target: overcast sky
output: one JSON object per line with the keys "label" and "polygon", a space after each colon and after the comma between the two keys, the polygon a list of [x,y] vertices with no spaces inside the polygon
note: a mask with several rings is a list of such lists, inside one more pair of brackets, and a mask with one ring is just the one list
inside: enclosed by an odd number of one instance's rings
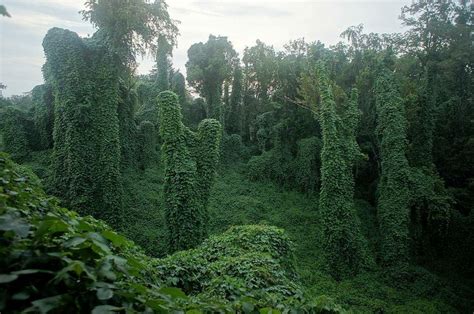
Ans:
{"label": "overcast sky", "polygon": [[[240,55],[246,46],[251,46],[258,39],[280,50],[289,40],[303,37],[309,42],[319,40],[328,45],[336,43],[341,40],[338,35],[349,26],[364,23],[366,32],[376,32],[383,33],[404,31],[398,18],[401,6],[411,3],[411,0],[374,0],[370,1],[346,0],[319,1],[315,0],[300,1],[288,0],[254,0],[250,1],[222,0],[218,1],[168,0],[170,14],[172,18],[180,21],[178,45],[173,54],[173,65],[184,73],[187,56],[187,49],[194,43],[207,40],[209,34],[227,36]],[[29,91],[35,86],[43,82],[41,67],[44,63],[44,55],[41,44],[42,40],[48,29],[55,27],[67,28],[83,36],[91,35],[94,31],[90,24],[83,21],[78,11],[82,10],[81,0],[0,0],[0,4],[4,4],[12,18],[0,18],[0,82],[8,86],[3,95],[8,96]],[[152,58],[148,57],[140,62],[139,73],[148,73],[153,64]]]}

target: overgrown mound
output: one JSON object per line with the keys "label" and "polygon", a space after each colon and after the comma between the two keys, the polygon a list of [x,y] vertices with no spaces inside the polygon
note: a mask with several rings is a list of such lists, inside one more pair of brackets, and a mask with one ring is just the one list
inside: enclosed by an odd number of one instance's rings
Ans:
{"label": "overgrown mound", "polygon": [[216,297],[230,301],[246,298],[261,306],[285,307],[290,304],[300,307],[303,303],[303,294],[301,286],[297,282],[297,276],[294,265],[292,244],[282,229],[268,226],[252,225],[233,227],[223,234],[211,237],[196,249],[180,252],[160,261],[157,267],[162,279],[170,285],[176,285],[189,294],[204,297]]}
{"label": "overgrown mound", "polygon": [[[293,308],[315,312],[325,311],[322,306],[303,305],[302,295],[293,266],[291,245],[282,230],[272,227],[254,226],[234,228],[221,236],[210,239],[197,249],[178,253],[163,260],[153,259],[147,256],[132,242],[113,231],[102,222],[90,217],[82,217],[74,212],[58,206],[57,201],[44,193],[36,176],[26,169],[11,162],[4,153],[0,156],[0,311],[14,313],[23,311],[40,312],[60,312],[67,308],[69,312],[91,312],[95,313],[124,312],[170,312],[177,310],[200,312],[269,312],[271,306],[288,309]],[[191,296],[186,296],[180,289],[166,287],[163,283],[183,287]]]}

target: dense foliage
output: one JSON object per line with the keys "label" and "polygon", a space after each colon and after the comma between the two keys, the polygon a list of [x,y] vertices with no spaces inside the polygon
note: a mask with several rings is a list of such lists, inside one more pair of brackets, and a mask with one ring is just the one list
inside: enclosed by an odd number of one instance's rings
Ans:
{"label": "dense foliage", "polygon": [[118,226],[121,211],[120,144],[117,109],[118,99],[118,87],[117,72],[112,65],[114,57],[99,43],[94,40],[83,41],[77,34],[67,30],[55,28],[48,32],[43,43],[47,60],[44,70],[47,81],[51,84],[55,98],[53,176],[53,182],[56,194],[65,200],[67,204],[86,214],[92,214]]}
{"label": "dense foliage", "polygon": [[[332,46],[297,38],[280,49],[258,40],[239,55],[227,37],[210,35],[207,41],[190,46],[185,74],[173,67],[172,56],[178,30],[163,1],[141,0],[87,0],[82,14],[98,31],[84,39],[72,31],[56,28],[49,30],[43,42],[46,60],[43,70],[45,82],[22,96],[0,97],[0,150],[8,151],[19,167],[2,154],[0,188],[0,311],[62,311],[66,307],[80,311],[189,311],[267,313],[291,311],[310,312],[341,310],[336,303],[351,311],[381,313],[413,312],[468,313],[474,309],[474,237],[474,140],[472,4],[464,0],[417,0],[402,8],[400,18],[406,32],[390,34],[366,33],[362,24],[348,27],[341,35],[342,41]],[[136,75],[139,55],[155,55],[155,66],[148,75]],[[31,169],[41,178],[41,183],[58,201],[45,195]],[[83,215],[93,215],[86,218],[58,206],[59,202]],[[137,246],[109,228],[105,222],[134,241]],[[2,5],[0,14],[9,16]]]}
{"label": "dense foliage", "polygon": [[332,274],[337,278],[352,275],[359,272],[368,266],[367,245],[360,229],[360,222],[355,210],[353,198],[354,184],[352,169],[355,161],[360,153],[355,138],[355,130],[359,117],[357,106],[358,97],[357,90],[352,91],[350,100],[346,100],[341,106],[341,112],[338,114],[332,90],[333,88],[329,83],[325,68],[321,64],[318,69],[321,100],[318,117],[321,125],[323,144],[321,154],[321,189],[319,202],[324,243],[326,247],[325,251]]}
{"label": "dense foliage", "polygon": [[218,160],[221,131],[221,127],[218,121],[211,119],[205,119],[199,125],[197,133],[193,132],[183,125],[181,110],[177,95],[170,91],[160,92],[158,99],[160,111],[160,133],[163,140],[163,150],[165,165],[165,183],[164,192],[165,212],[169,235],[169,250],[173,252],[179,250],[191,248],[202,242],[207,234],[207,204]]}
{"label": "dense foliage", "polygon": [[[233,229],[221,236],[212,238],[197,249],[171,256],[163,260],[153,259],[147,256],[133,243],[111,229],[104,223],[89,216],[83,217],[58,205],[56,199],[48,196],[42,191],[39,179],[27,169],[14,164],[5,154],[0,154],[0,230],[1,240],[0,283],[2,290],[0,310],[12,313],[27,311],[46,313],[66,310],[77,312],[108,313],[113,312],[165,312],[183,310],[202,312],[228,312],[241,311],[247,313],[271,311],[271,307],[289,310],[293,306],[306,307],[314,312],[339,312],[339,307],[304,303],[297,283],[291,244],[282,230],[273,227],[251,226]],[[294,296],[294,300],[283,304],[284,299]],[[199,269],[202,273],[190,275],[193,269]],[[181,290],[169,286],[178,286],[188,293],[189,297]],[[241,260],[241,264],[234,264],[237,257]]]}
{"label": "dense foliage", "polygon": [[409,257],[408,247],[409,243],[409,211],[408,204],[410,199],[409,193],[408,179],[410,172],[406,155],[406,123],[404,107],[391,73],[387,70],[383,70],[376,82],[376,102],[378,117],[377,130],[381,137],[380,143],[381,159],[381,176],[378,188],[378,207],[379,227],[381,231],[381,257],[385,264],[392,265],[402,265],[408,261]]}

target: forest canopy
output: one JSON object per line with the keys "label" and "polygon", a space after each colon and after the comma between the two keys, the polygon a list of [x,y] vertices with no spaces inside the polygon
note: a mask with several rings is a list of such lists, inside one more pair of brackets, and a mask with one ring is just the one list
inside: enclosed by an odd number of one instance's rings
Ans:
{"label": "forest canopy", "polygon": [[[367,33],[363,24],[346,27],[336,45],[326,45],[316,38],[291,40],[281,49],[259,40],[239,52],[230,37],[212,34],[188,48],[185,70],[173,66],[173,52],[179,41],[179,21],[172,18],[167,2],[160,0],[87,0],[80,15],[94,27],[94,34],[82,37],[76,30],[53,27],[43,37],[43,83],[25,95],[0,98],[0,312],[13,313],[33,312],[152,313],[471,313],[474,309],[474,84],[473,5],[465,0],[416,0],[400,9],[401,33]],[[154,57],[154,68],[147,74],[136,74],[141,55]],[[0,19],[17,18],[1,4]]]}

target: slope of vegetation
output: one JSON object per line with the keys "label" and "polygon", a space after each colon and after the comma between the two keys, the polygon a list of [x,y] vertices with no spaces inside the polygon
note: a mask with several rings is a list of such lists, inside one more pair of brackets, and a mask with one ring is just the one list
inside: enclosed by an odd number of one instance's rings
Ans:
{"label": "slope of vegetation", "polygon": [[292,243],[281,229],[265,226],[245,226],[231,229],[219,236],[211,237],[196,249],[175,254],[161,260],[146,256],[139,247],[101,222],[89,216],[83,217],[58,205],[56,199],[46,195],[42,190],[40,180],[28,169],[15,164],[4,154],[0,154],[0,227],[1,243],[0,282],[2,289],[1,310],[10,313],[25,311],[42,312],[56,312],[66,308],[76,312],[108,313],[117,311],[138,312],[165,312],[181,310],[200,312],[215,311],[229,312],[240,311],[247,313],[277,310],[289,310],[293,307],[301,309],[305,308],[314,312],[329,311],[339,312],[338,306],[305,303],[295,270]]}
{"label": "slope of vegetation", "polygon": [[[172,66],[172,56],[178,34],[177,22],[170,17],[165,0],[87,0],[81,15],[97,29],[93,35],[83,38],[71,30],[51,28],[42,41],[46,59],[43,71],[45,82],[24,96],[0,97],[0,149],[11,155],[0,153],[0,312],[60,312],[67,310],[98,313],[175,312],[311,313],[330,312],[393,313],[471,313],[474,309],[474,137],[472,7],[466,0],[417,0],[402,8],[400,18],[406,32],[391,34],[365,33],[362,25],[348,27],[341,35],[344,40],[330,47],[318,41],[293,40],[279,50],[259,40],[239,54],[228,37],[210,35],[207,40],[190,46],[185,76]],[[148,75],[136,75],[138,55],[155,54],[155,67]],[[2,18],[13,18],[0,6]]]}

